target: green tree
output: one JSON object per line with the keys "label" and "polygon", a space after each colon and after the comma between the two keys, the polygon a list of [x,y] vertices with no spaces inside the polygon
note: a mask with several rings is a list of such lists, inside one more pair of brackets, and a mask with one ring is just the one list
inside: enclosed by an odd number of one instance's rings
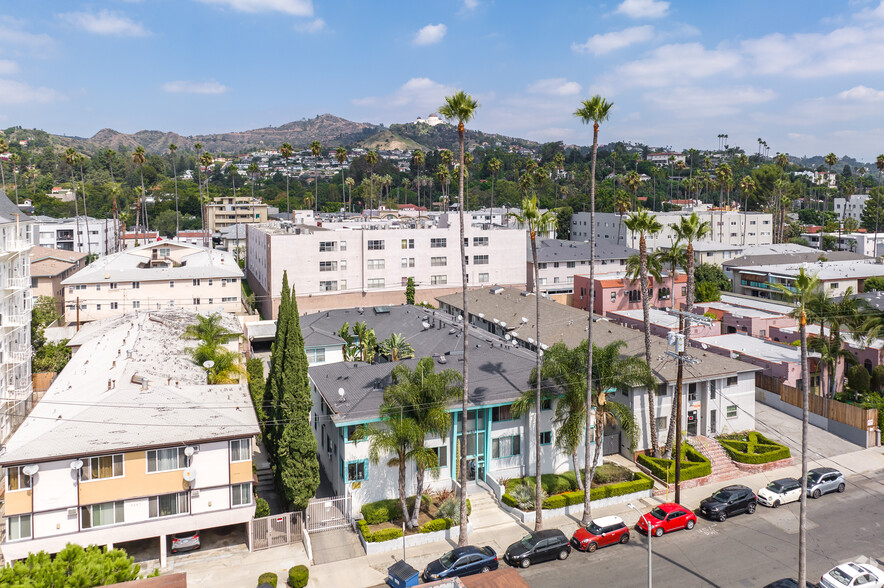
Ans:
{"label": "green tree", "polygon": [[695,289],[695,301],[699,303],[711,302],[720,300],[720,291],[717,285],[712,282],[697,282]]}
{"label": "green tree", "polygon": [[415,282],[413,277],[409,277],[407,278],[405,294],[406,298],[406,304],[414,305],[415,301]]}
{"label": "green tree", "polygon": [[170,153],[170,159],[172,164],[173,170],[175,193],[175,232],[176,238],[180,228],[179,198],[177,178],[177,169],[174,155],[178,148],[174,143],[171,143],[167,146]]}
{"label": "green tree", "polygon": [[884,277],[878,276],[873,276],[866,279],[864,283],[864,287],[865,291],[879,291],[884,290]]}
{"label": "green tree", "polygon": [[364,157],[370,168],[370,175],[369,186],[370,190],[368,202],[368,209],[371,210],[373,201],[374,173],[374,169],[379,160],[378,154],[374,151],[369,151]]}
{"label": "green tree", "polygon": [[85,548],[79,545],[68,543],[65,548],[53,556],[43,551],[29,554],[27,558],[17,561],[10,567],[0,568],[0,585],[12,588],[46,588],[67,587],[88,588],[98,586],[105,586],[138,579],[141,567],[121,549],[113,549],[108,551],[102,546],[93,545]]}
{"label": "green tree", "polygon": [[491,207],[493,211],[494,205],[494,196],[495,180],[502,166],[501,160],[493,156],[488,162],[488,167],[491,177],[492,182],[491,197]]}
{"label": "green tree", "polygon": [[263,429],[263,425],[265,420],[265,413],[263,405],[263,400],[266,384],[264,374],[264,367],[263,360],[258,357],[250,357],[246,363],[246,368],[248,377],[250,394],[251,394],[257,417]]}
{"label": "green tree", "polygon": [[[293,153],[293,149],[291,144],[285,141],[279,149],[280,154],[283,156],[285,163],[286,193],[286,201],[287,213],[291,214],[289,183],[290,174],[288,167],[288,162]],[[251,164],[249,167],[249,172],[251,172]],[[253,188],[253,199],[254,197],[254,186]]]}
{"label": "green tree", "polygon": [[727,277],[720,265],[705,263],[700,263],[695,269],[694,275],[696,283],[709,282],[715,285],[718,290],[723,291],[731,291],[731,281]]}
{"label": "green tree", "polygon": [[870,391],[871,378],[868,370],[863,365],[853,365],[848,372],[848,386],[855,394],[860,395],[864,394]]}
{"label": "green tree", "polygon": [[373,329],[370,329],[364,321],[360,321],[353,326],[353,332],[357,340],[357,345],[361,361],[368,363],[372,363],[377,350],[377,338]]}
{"label": "green tree", "polygon": [[43,372],[60,372],[71,358],[71,350],[67,345],[67,340],[51,343],[47,343],[45,336],[45,328],[61,317],[54,298],[47,296],[40,296],[32,309],[31,330],[31,344],[33,352],[32,359],[32,372],[36,373]]}
{"label": "green tree", "polygon": [[310,147],[311,154],[314,158],[315,173],[314,177],[316,210],[319,211],[318,203],[319,165],[319,159],[322,154],[322,147],[320,142],[316,140],[311,142]]}
{"label": "green tree", "polygon": [[414,356],[414,351],[412,346],[400,333],[392,333],[389,337],[380,343],[379,348],[380,354],[387,357],[394,362],[410,358]]}

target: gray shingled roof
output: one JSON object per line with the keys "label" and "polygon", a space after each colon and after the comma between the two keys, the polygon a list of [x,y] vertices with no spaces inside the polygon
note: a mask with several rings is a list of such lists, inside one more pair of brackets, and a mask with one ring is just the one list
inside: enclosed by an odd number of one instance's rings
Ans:
{"label": "gray shingled roof", "polygon": [[[537,245],[538,262],[582,261],[590,259],[590,246],[588,242],[553,239],[539,239]],[[604,241],[597,241],[595,251],[595,259],[627,259],[631,256],[638,253],[639,250]],[[530,262],[532,258],[531,252],[530,239],[527,246],[528,254],[527,258]]]}
{"label": "gray shingled roof", "polygon": [[8,198],[7,194],[0,188],[0,217],[4,218],[9,222],[15,222],[16,218],[21,221],[30,220],[30,217],[26,214]]}

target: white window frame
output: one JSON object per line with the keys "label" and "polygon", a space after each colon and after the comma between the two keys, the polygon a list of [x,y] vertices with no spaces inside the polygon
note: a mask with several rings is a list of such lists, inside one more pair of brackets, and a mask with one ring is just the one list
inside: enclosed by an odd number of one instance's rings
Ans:
{"label": "white window frame", "polygon": [[[231,507],[249,506],[253,503],[252,498],[251,482],[244,483],[231,485]],[[244,495],[248,498],[248,502],[241,502]],[[237,502],[237,498],[241,501]]]}
{"label": "white window frame", "polygon": [[[7,484],[7,492],[16,492],[31,489],[32,485],[31,476],[27,476],[21,471],[24,466],[11,466],[7,468],[6,476]],[[14,478],[18,483],[18,488],[11,488],[13,478],[12,473],[14,470],[16,473]],[[26,485],[22,485],[22,481],[26,481]]]}
{"label": "white window frame", "polygon": [[[111,501],[102,503],[81,506],[81,529],[91,529],[103,527],[108,527],[125,523],[125,514],[124,501]],[[97,525],[93,523],[94,507],[102,507],[107,505],[112,505],[114,516],[114,522],[102,524]]]}
{"label": "white window frame", "polygon": [[[33,534],[33,520],[32,515],[29,513],[7,517],[7,541],[10,542],[28,540],[32,538]],[[21,526],[24,519],[27,519],[27,536],[21,534]],[[14,529],[16,533],[13,532]]]}
{"label": "white window frame", "polygon": [[[251,438],[246,438],[244,439],[234,439],[229,442],[230,458],[230,463],[236,463],[248,461],[251,461],[252,457],[252,451]],[[236,457],[237,454],[242,452],[245,451],[247,456],[246,458]]]}
{"label": "white window frame", "polygon": [[[183,470],[187,467],[187,455],[184,453],[185,447],[173,447],[171,448],[167,448],[152,450],[147,450],[145,453],[145,465],[146,473],[149,474]],[[178,451],[178,461],[179,465],[183,461],[184,465],[167,469],[159,469],[159,452],[170,452],[172,451]],[[150,455],[153,454],[157,469],[151,472],[150,465]]]}
{"label": "white window frame", "polygon": [[[123,453],[116,454],[88,457],[83,459],[83,466],[79,471],[79,478],[81,482],[87,483],[93,481],[125,477],[125,461]],[[112,462],[111,469],[113,473],[109,476],[103,477],[99,475],[93,475],[93,460],[100,460],[104,458],[110,458]],[[119,474],[116,473],[116,466],[119,462]],[[99,461],[97,469],[100,471],[101,465]]]}
{"label": "white window frame", "polygon": [[[177,493],[160,495],[149,497],[148,502],[148,519],[166,518],[190,514],[190,501],[188,492],[181,492]],[[160,500],[164,499],[172,497],[177,512],[166,514],[160,514]]]}

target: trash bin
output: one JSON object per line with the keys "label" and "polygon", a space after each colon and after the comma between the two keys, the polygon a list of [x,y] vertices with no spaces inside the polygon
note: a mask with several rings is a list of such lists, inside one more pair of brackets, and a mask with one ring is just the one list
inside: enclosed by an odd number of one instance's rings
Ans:
{"label": "trash bin", "polygon": [[388,573],[387,584],[395,588],[415,587],[420,583],[419,572],[405,561],[398,561],[388,568]]}

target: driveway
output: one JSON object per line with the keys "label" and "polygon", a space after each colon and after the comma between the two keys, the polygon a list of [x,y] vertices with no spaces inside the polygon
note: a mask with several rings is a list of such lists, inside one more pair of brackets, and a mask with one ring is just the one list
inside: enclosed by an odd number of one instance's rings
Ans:
{"label": "driveway", "polygon": [[[762,403],[756,401],[755,405],[756,417],[756,430],[773,440],[787,445],[791,449],[793,457],[800,459],[802,424],[801,420]],[[853,452],[863,448],[814,425],[810,425],[808,433],[809,461],[813,461]]]}

